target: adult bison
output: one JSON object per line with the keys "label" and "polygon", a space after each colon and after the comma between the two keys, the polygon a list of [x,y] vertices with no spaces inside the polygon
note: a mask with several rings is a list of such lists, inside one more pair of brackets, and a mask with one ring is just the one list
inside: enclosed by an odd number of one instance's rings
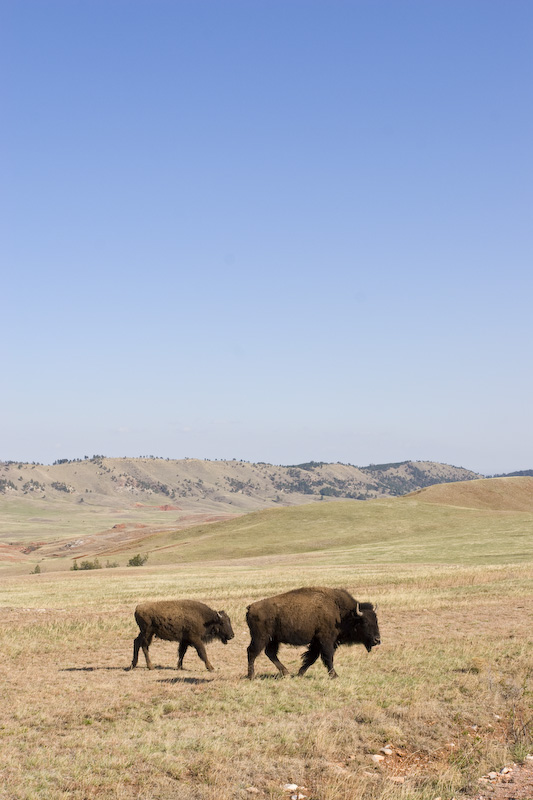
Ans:
{"label": "adult bison", "polygon": [[153,669],[149,654],[149,648],[154,636],[164,640],[179,642],[177,668],[182,670],[184,656],[189,646],[193,646],[209,671],[215,670],[207,656],[205,644],[217,638],[225,644],[235,636],[228,616],[224,611],[215,611],[200,601],[186,600],[178,600],[146,602],[138,605],[135,610],[135,619],[141,631],[134,641],[133,659],[131,669],[137,666],[139,649],[142,648],[148,669]]}
{"label": "adult bison", "polygon": [[293,645],[309,645],[302,657],[302,665],[298,674],[302,676],[317,659],[319,655],[332,678],[338,677],[333,665],[334,650],[340,645],[362,643],[370,653],[372,647],[380,644],[380,635],[375,609],[371,603],[358,603],[346,590],[321,587],[304,587],[252,603],[248,608],[246,617],[251,635],[251,641],[248,647],[248,678],[254,678],[254,661],[263,649],[282,675],[289,674],[286,668],[279,660],[277,654],[281,643]]}

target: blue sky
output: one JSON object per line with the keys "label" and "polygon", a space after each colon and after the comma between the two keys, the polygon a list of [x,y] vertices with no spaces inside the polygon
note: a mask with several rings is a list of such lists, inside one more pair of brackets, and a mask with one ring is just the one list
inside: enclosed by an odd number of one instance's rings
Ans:
{"label": "blue sky", "polygon": [[396,0],[171,0],[4,0],[0,10],[1,124],[0,128],[2,383],[0,407],[0,460],[50,461],[87,455],[232,458],[288,464],[314,459],[365,464],[411,459],[444,461],[489,474],[533,467],[532,288],[533,5],[527,0],[402,1]]}

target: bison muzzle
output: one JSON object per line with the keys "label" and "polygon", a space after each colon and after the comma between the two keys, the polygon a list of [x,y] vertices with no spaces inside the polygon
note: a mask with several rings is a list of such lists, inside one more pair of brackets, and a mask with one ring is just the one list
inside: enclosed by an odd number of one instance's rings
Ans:
{"label": "bison muzzle", "polygon": [[182,670],[184,657],[189,646],[194,647],[208,670],[213,672],[214,668],[208,658],[205,644],[217,638],[225,644],[235,636],[229,618],[225,611],[216,611],[203,603],[192,600],[149,601],[138,605],[135,610],[135,618],[141,632],[134,641],[133,659],[131,665],[131,670],[137,666],[139,649],[142,648],[148,669],[154,669],[149,656],[149,648],[154,636],[164,640],[179,642],[177,668]]}
{"label": "bison muzzle", "polygon": [[248,678],[253,679],[255,659],[263,650],[282,675],[287,675],[288,671],[278,658],[278,650],[281,643],[298,646],[307,644],[308,648],[302,657],[302,665],[298,674],[303,675],[320,656],[331,678],[338,677],[333,665],[334,650],[341,644],[363,644],[368,652],[381,641],[375,607],[370,603],[359,603],[346,590],[322,587],[304,587],[252,603],[248,608],[246,617],[252,639],[248,648]]}

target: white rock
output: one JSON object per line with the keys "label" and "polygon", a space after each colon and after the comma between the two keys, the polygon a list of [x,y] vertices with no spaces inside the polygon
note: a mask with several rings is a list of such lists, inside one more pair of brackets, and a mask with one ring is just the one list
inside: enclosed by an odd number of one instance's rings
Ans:
{"label": "white rock", "polygon": [[504,767],[500,770],[500,774],[504,775],[509,773],[513,771],[512,770],[510,767]]}
{"label": "white rock", "polygon": [[292,783],[288,783],[282,786],[283,791],[290,792],[295,792],[299,788],[297,784]]}
{"label": "white rock", "polygon": [[374,763],[378,764],[383,761],[384,761],[385,756],[377,754],[373,754],[372,756],[371,754],[371,759]]}
{"label": "white rock", "polygon": [[383,755],[389,756],[393,754],[393,753],[392,749],[388,746],[387,746],[380,748],[380,753],[385,754]]}
{"label": "white rock", "polygon": [[490,772],[489,772],[487,777],[491,780],[495,780],[498,776],[498,773],[492,771]]}

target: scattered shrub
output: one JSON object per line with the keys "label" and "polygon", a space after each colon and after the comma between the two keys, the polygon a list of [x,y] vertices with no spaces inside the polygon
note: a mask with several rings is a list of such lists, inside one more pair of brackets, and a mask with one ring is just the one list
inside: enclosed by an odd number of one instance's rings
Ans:
{"label": "scattered shrub", "polygon": [[86,570],[99,569],[103,568],[97,557],[96,557],[93,561],[87,560],[82,561],[79,565],[75,559],[74,564],[71,568],[71,570]]}
{"label": "scattered shrub", "polygon": [[148,553],[143,556],[139,554],[137,554],[128,560],[128,566],[143,566],[148,559]]}

